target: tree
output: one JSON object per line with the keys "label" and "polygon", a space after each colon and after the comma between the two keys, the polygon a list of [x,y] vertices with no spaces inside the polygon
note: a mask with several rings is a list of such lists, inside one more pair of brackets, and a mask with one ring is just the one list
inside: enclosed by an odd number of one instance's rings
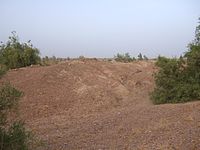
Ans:
{"label": "tree", "polygon": [[12,32],[12,36],[10,36],[8,41],[4,45],[3,42],[0,46],[0,64],[2,64],[6,66],[11,69],[16,68],[24,67],[40,63],[40,57],[39,55],[40,53],[38,49],[33,47],[34,46],[30,43],[30,39],[27,43],[20,43],[17,35],[16,32]]}
{"label": "tree", "polygon": [[141,53],[139,53],[138,56],[138,60],[143,60],[143,57]]}
{"label": "tree", "polygon": [[159,68],[159,70],[155,75],[155,80],[156,86],[152,94],[152,99],[155,104],[168,103],[186,102],[187,101],[196,100],[200,99],[200,25],[198,25],[196,29],[195,36],[195,40],[191,43],[188,46],[188,50],[182,58],[182,56],[178,59],[175,58],[171,59],[163,57],[159,57],[156,64]]}

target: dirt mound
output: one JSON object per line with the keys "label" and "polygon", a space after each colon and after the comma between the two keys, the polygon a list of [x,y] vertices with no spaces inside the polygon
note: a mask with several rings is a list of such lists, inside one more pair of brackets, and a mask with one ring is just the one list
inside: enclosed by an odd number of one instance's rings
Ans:
{"label": "dirt mound", "polygon": [[149,99],[149,93],[154,89],[153,74],[155,70],[154,63],[150,61],[142,61],[131,63],[124,63],[101,61],[95,60],[77,60],[69,61],[55,65],[44,67],[31,67],[14,70],[9,71],[2,81],[9,81],[18,88],[24,92],[24,96],[20,103],[21,117],[25,119],[28,127],[30,128],[40,137],[46,142],[46,149],[133,149],[196,149],[200,148],[200,103],[196,102],[184,104],[168,105],[161,105],[157,106],[153,105]]}

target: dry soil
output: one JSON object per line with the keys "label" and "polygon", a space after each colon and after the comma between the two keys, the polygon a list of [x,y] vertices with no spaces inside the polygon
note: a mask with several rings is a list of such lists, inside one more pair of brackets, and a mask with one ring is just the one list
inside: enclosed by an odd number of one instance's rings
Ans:
{"label": "dry soil", "polygon": [[200,150],[200,101],[178,104],[153,105],[149,97],[149,93],[154,89],[154,85],[153,74],[156,69],[152,61],[139,61],[131,63],[124,63],[93,60],[72,60],[49,66],[35,66],[14,70],[10,70],[7,74],[1,81],[9,81],[17,88],[24,92],[24,96],[20,102],[20,116],[25,120],[27,127],[33,131],[36,135],[44,141],[45,147],[40,149],[51,150],[74,150],[78,149],[89,150],[105,150],[109,149],[114,150],[122,150],[126,149],[137,150]]}

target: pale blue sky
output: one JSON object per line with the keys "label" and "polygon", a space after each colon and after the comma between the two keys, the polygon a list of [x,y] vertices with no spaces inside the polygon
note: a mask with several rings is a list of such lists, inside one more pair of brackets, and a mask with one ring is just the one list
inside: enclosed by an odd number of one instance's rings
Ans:
{"label": "pale blue sky", "polygon": [[7,41],[8,37],[13,30],[17,31],[21,41],[26,41],[31,40],[34,46],[40,49],[42,55],[56,56],[61,57],[77,57],[81,55],[92,57],[111,57],[118,53],[123,53],[128,52],[136,57],[139,52],[151,57],[155,57],[160,54],[167,56],[178,56],[188,49],[186,45],[194,39],[194,33],[200,14],[200,0],[0,0],[0,41]]}

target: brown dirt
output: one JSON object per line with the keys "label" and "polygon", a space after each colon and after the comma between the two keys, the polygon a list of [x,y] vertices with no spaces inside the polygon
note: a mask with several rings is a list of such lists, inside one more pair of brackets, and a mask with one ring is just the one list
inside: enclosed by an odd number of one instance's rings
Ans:
{"label": "brown dirt", "polygon": [[26,121],[27,127],[31,129],[35,134],[43,140],[47,145],[41,149],[53,150],[78,149],[117,149],[121,150],[125,149],[154,150],[165,149],[196,150],[200,149],[200,102],[195,102],[180,104],[153,105],[149,98],[149,94],[154,88],[153,76],[152,75],[155,70],[154,63],[150,61],[143,61],[131,63],[122,63],[91,60],[74,60],[55,65],[44,67],[29,67],[16,70],[12,70],[0,81],[9,81],[16,87],[24,92],[24,96],[20,103],[20,113],[22,118]]}

